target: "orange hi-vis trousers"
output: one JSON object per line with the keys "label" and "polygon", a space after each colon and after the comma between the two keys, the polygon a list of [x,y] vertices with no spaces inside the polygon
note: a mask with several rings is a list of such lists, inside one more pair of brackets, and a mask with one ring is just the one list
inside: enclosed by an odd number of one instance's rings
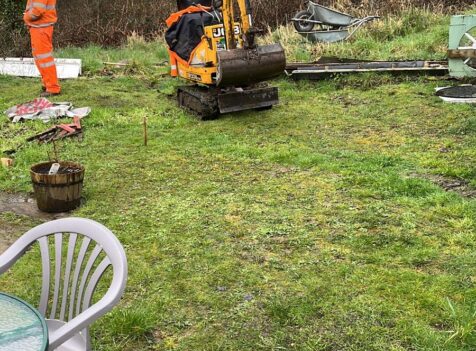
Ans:
{"label": "orange hi-vis trousers", "polygon": [[41,28],[35,28],[31,27],[29,28],[31,40],[32,52],[36,65],[41,75],[43,85],[46,89],[47,92],[55,94],[60,93],[61,89],[58,80],[56,67],[53,55],[53,37],[54,25]]}

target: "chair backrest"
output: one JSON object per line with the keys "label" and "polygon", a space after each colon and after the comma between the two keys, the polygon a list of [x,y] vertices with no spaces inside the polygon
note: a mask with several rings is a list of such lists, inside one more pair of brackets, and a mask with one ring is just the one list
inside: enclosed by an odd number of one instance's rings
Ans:
{"label": "chair backrest", "polygon": [[[51,334],[49,350],[53,350],[77,333],[84,329],[87,335],[87,327],[100,317],[109,311],[120,301],[126,285],[127,275],[127,259],[122,245],[110,230],[95,221],[79,218],[68,218],[45,223],[27,232],[0,256],[0,275],[16,262],[35,242],[39,243],[42,260],[42,288],[39,306],[40,312],[48,319],[59,320],[68,323]],[[109,266],[112,266],[112,282],[107,292],[98,302],[91,306],[93,295],[100,280]]]}

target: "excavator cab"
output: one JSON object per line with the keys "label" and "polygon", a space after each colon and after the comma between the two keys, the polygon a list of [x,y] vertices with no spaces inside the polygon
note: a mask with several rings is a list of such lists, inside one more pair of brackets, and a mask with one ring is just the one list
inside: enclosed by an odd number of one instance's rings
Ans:
{"label": "excavator cab", "polygon": [[253,109],[267,109],[279,103],[278,89],[267,85],[264,82],[283,73],[286,65],[285,51],[280,44],[260,46],[255,41],[255,35],[259,32],[252,25],[250,0],[238,0],[239,16],[235,16],[235,0],[201,0],[178,0],[179,12],[171,15],[167,22],[169,28],[166,34],[171,62],[171,74],[195,83],[194,86],[181,87],[178,91],[179,104],[197,113],[205,119],[224,113]]}

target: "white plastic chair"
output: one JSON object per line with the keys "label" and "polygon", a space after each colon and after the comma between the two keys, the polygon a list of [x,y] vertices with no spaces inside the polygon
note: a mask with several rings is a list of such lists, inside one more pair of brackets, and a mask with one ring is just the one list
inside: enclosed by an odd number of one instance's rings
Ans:
{"label": "white plastic chair", "polygon": [[[87,351],[91,350],[90,338],[88,328],[93,322],[112,309],[120,300],[125,289],[127,277],[127,259],[123,248],[121,244],[111,231],[104,226],[92,220],[77,218],[68,218],[45,223],[27,232],[0,256],[0,275],[5,272],[37,241],[40,247],[42,262],[42,287],[39,310],[46,318],[49,331],[49,351]],[[112,282],[106,294],[96,303],[91,306],[92,298],[100,279],[110,265],[112,268]],[[52,281],[51,266],[53,261],[50,257],[50,237],[54,248],[54,281]],[[52,298],[48,317],[47,312],[49,299]],[[67,253],[63,248],[63,243],[67,244]],[[50,294],[50,286],[54,288]],[[76,244],[82,239],[81,245]]]}

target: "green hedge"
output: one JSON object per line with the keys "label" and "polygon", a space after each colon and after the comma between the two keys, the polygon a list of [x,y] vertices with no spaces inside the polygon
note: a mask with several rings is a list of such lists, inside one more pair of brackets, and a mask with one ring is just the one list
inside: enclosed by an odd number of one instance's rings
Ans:
{"label": "green hedge", "polygon": [[[132,33],[143,36],[147,39],[154,39],[162,36],[165,20],[176,8],[176,0],[59,0],[58,5],[59,20],[56,27],[55,40],[55,45],[60,47],[71,46],[82,46],[94,43],[99,45],[110,46],[120,45]],[[424,6],[434,11],[449,13],[455,13],[474,4],[474,0],[390,0],[386,1],[376,0],[318,0],[321,4],[334,7],[339,10],[351,13],[356,16],[362,16],[373,14],[398,16],[402,12],[413,6],[419,7]],[[29,47],[28,36],[22,21],[22,15],[26,0],[0,0],[0,57],[12,55],[18,56],[29,55]],[[304,7],[304,0],[251,0],[254,10],[256,22],[260,28],[274,27],[278,25],[289,21],[298,10]]]}
{"label": "green hedge", "polygon": [[24,24],[22,19],[26,1],[10,0],[0,0],[0,57],[11,56],[19,56],[28,55],[28,38]]}
{"label": "green hedge", "polygon": [[0,22],[4,25],[7,30],[17,30],[23,27],[22,15],[25,8],[25,1],[9,0],[0,0]]}

